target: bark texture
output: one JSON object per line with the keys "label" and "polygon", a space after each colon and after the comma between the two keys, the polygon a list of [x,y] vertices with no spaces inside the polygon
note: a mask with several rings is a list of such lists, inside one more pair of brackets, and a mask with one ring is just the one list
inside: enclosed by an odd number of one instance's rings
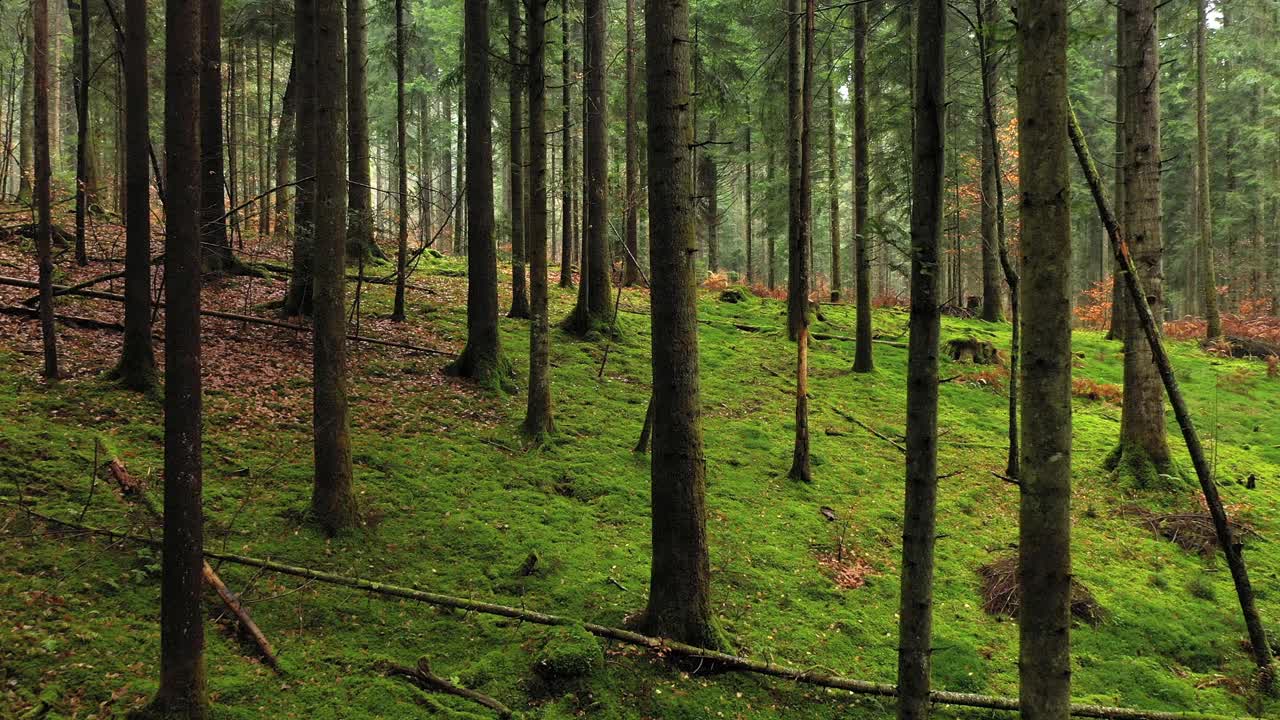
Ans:
{"label": "bark texture", "polygon": [[[346,77],[347,81],[347,126],[346,130],[348,173],[351,181],[348,187],[347,251],[351,257],[358,257],[360,253],[379,256],[373,236],[374,222],[370,191],[370,134],[368,108],[368,55],[367,0],[346,0],[345,14],[347,49]],[[399,21],[397,21],[396,42],[397,80],[403,77],[403,42]],[[396,300],[403,318],[403,291],[398,282]],[[402,15],[402,0],[396,0],[397,19]],[[403,109],[398,109],[397,124],[403,116]]]}
{"label": "bark texture", "polygon": [[610,266],[608,243],[607,191],[608,177],[606,122],[606,6],[605,0],[585,0],[584,13],[585,88],[584,97],[584,192],[585,198],[583,259],[577,304],[566,322],[566,329],[583,335],[597,325],[608,321],[610,305]]}
{"label": "bark texture", "polygon": [[201,207],[202,248],[205,268],[210,272],[219,273],[230,271],[232,265],[230,237],[227,231],[225,196],[225,181],[222,102],[223,94],[221,44],[222,0],[198,0],[200,4],[202,69],[199,87],[200,91]]}
{"label": "bark texture", "polygon": [[528,64],[527,73],[529,105],[529,231],[526,244],[530,263],[530,375],[524,431],[532,437],[541,437],[554,430],[549,372],[548,270],[547,155],[545,58],[546,42],[546,0],[528,0]]}
{"label": "bark texture", "polygon": [[32,0],[32,9],[34,58],[33,63],[34,111],[34,185],[37,222],[36,243],[40,293],[39,309],[42,338],[44,376],[49,379],[57,379],[59,375],[52,286],[53,265],[51,241],[52,224],[51,217],[51,183],[52,179],[50,137],[49,58],[49,25],[48,0]]}
{"label": "bark texture", "polygon": [[635,57],[635,14],[636,0],[626,0],[625,90],[625,160],[624,213],[625,251],[623,279],[624,286],[632,286],[640,279],[638,232],[638,217],[639,201],[638,190],[639,178],[638,145],[638,124],[636,114],[636,95],[637,91]]}
{"label": "bark texture", "polygon": [[[398,213],[397,232],[396,281],[393,305],[392,320],[402,321],[406,318],[405,293],[408,247],[408,171],[406,117],[407,109],[405,91],[406,30],[405,25],[404,0],[395,0],[395,38],[397,165],[397,203]],[[362,237],[358,235],[354,238],[348,238],[348,247],[356,252],[363,252]],[[367,188],[358,188],[353,181],[351,188],[353,195],[356,191],[367,204],[369,196]],[[367,176],[367,158],[357,161],[352,157],[352,173],[357,164],[361,165]],[[352,95],[365,92],[365,88],[357,86],[353,83],[349,90]],[[348,100],[349,107],[366,104],[363,98]],[[354,200],[351,209],[351,221],[353,225],[357,223]],[[352,5],[358,4],[362,0],[348,0],[348,16]],[[349,63],[357,63],[357,58],[349,57]],[[367,118],[365,118],[366,132],[365,142],[367,147]],[[356,232],[363,232],[365,228],[359,227]],[[364,75],[362,71],[360,79],[363,85]],[[352,147],[348,152],[355,154]]]}
{"label": "bark texture", "polygon": [[1202,296],[1206,321],[1206,336],[1209,341],[1219,338],[1222,333],[1217,292],[1212,233],[1208,125],[1206,87],[1208,82],[1206,65],[1207,17],[1207,0],[1197,0],[1197,24],[1195,50],[1197,79],[1196,84],[1197,163],[1195,195],[1198,237],[1197,251],[1199,266]]}
{"label": "bark texture", "polygon": [[[526,120],[522,108],[525,80],[525,61],[519,44],[521,25],[519,8],[524,0],[507,0],[508,10],[508,56],[511,67],[511,75],[508,82],[509,116],[509,151],[510,239],[512,258],[512,301],[508,316],[514,318],[530,318],[530,312],[526,282],[526,261],[525,234],[527,221],[524,203],[525,188],[523,148],[524,143],[523,124]],[[543,0],[529,0],[536,3]]]}
{"label": "bark texture", "polygon": [[[997,233],[997,213],[1003,213],[1003,208],[997,206],[997,178],[995,152],[991,134],[998,128],[989,128],[985,110],[981,122],[983,126],[980,142],[981,164],[980,192],[981,196],[982,319],[991,322],[1001,322],[1004,318],[1001,283],[1001,274]],[[992,51],[992,30],[999,25],[999,2],[995,0],[977,0],[983,7],[985,38],[984,87],[990,89],[993,121],[999,117],[998,105],[995,93],[999,85],[999,73],[1000,53]]]}
{"label": "bark texture", "polygon": [[[297,97],[294,128],[295,172],[296,179],[314,178],[316,171],[316,105],[317,77],[307,70],[315,66],[315,24],[316,0],[295,0],[295,39],[293,63],[296,71]],[[301,182],[295,190],[294,233],[292,252],[292,272],[284,309],[285,316],[311,315],[312,302],[315,182]]]}
{"label": "bark texture", "polygon": [[872,347],[871,280],[870,276],[871,260],[866,233],[869,199],[867,104],[866,66],[867,58],[868,19],[865,2],[854,7],[854,41],[853,94],[851,98],[854,108],[854,137],[852,145],[854,179],[853,184],[853,230],[855,249],[856,330],[855,335],[855,360],[853,369],[857,372],[871,372],[874,368]]}

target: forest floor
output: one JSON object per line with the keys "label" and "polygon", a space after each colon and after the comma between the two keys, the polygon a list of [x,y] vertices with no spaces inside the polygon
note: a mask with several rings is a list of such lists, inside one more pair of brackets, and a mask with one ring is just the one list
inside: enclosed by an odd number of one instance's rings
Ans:
{"label": "forest floor", "polygon": [[[528,448],[519,433],[525,398],[486,392],[440,373],[448,358],[359,343],[349,344],[355,477],[367,528],[328,540],[301,519],[311,491],[310,345],[307,333],[205,319],[205,542],[211,548],[617,626],[643,605],[649,569],[648,462],[632,451],[642,424],[649,383],[647,293],[633,288],[621,293],[620,340],[575,340],[555,330],[551,354],[556,435],[545,445]],[[784,337],[784,303],[752,297],[734,305],[709,290],[700,295],[702,391],[715,616],[740,654],[887,683],[894,680],[904,459],[890,441],[903,433],[907,313],[890,308],[875,312],[877,372],[852,374],[854,307],[825,305],[810,358],[814,483],[787,480],[793,429],[793,346]],[[0,718],[106,717],[141,706],[157,687],[159,560],[151,549],[72,534],[52,534],[13,507],[21,498],[47,515],[145,534],[102,470],[112,457],[149,483],[158,502],[163,443],[160,398],[120,391],[101,376],[116,361],[121,335],[112,330],[59,327],[65,379],[52,385],[39,378],[39,324],[25,317],[0,316]],[[893,712],[888,701],[743,674],[693,675],[635,648],[608,643],[594,674],[565,684],[535,681],[538,658],[579,654],[584,641],[561,630],[431,607],[225,564],[217,568],[276,647],[285,675],[275,674],[228,630],[222,606],[209,603],[208,672],[216,718],[487,717],[487,709],[383,676],[383,662],[410,665],[426,654],[437,673],[495,697],[530,718],[884,718]],[[1163,476],[1145,488],[1101,468],[1118,435],[1121,347],[1093,331],[1075,333],[1074,571],[1102,610],[1073,629],[1074,698],[1081,702],[1238,715],[1278,711],[1251,700],[1244,628],[1225,563],[1157,536],[1136,512],[1199,513],[1195,481]],[[1004,469],[1007,376],[1000,368],[943,361],[934,670],[936,688],[1016,696],[1017,632],[1013,619],[984,612],[978,569],[1016,553],[1018,489],[992,475]],[[1272,629],[1280,629],[1280,385],[1260,361],[1222,359],[1189,342],[1173,342],[1173,363],[1210,449],[1230,512],[1256,530],[1244,539],[1261,611]],[[465,336],[463,263],[424,257],[412,278],[407,323],[390,323],[391,287],[366,284],[360,333],[457,352]],[[275,276],[210,281],[205,307],[273,316],[255,305],[281,297],[287,281]],[[942,339],[972,337],[1008,347],[1009,325],[946,318]],[[36,277],[30,241],[0,240],[0,275]],[[528,324],[502,318],[502,345],[522,378],[527,371]],[[66,298],[59,311],[111,320],[122,316],[114,303]],[[76,281],[120,267],[104,260],[77,269],[66,252],[58,262],[58,280]],[[101,228],[92,255],[122,257],[118,230]],[[552,286],[553,319],[567,314],[574,293]],[[1180,467],[1190,468],[1171,417],[1169,439]],[[1009,717],[1003,713],[941,709],[941,717]],[[0,305],[14,305],[32,293],[4,286]]]}

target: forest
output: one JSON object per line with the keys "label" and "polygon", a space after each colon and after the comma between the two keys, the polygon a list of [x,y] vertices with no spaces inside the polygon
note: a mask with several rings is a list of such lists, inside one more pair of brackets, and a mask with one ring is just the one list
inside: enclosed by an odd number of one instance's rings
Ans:
{"label": "forest", "polygon": [[0,720],[209,718],[853,719],[1200,720],[1280,716],[1280,348],[1280,2],[1272,0],[127,0],[0,0],[0,199]]}

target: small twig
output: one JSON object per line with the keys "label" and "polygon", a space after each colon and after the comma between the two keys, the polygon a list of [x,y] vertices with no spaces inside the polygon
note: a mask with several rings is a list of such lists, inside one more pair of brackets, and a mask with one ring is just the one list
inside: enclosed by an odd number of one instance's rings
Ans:
{"label": "small twig", "polygon": [[904,455],[907,454],[906,448],[901,445],[889,437],[881,433],[855,417],[838,408],[833,408],[836,413],[853,423],[866,430],[874,436],[887,442]]}
{"label": "small twig", "polygon": [[473,701],[494,711],[501,718],[511,718],[513,714],[511,710],[498,701],[477,691],[459,686],[432,673],[426,656],[419,658],[416,669],[392,664],[386,665],[386,673],[391,676],[397,676],[406,678],[423,690],[442,692]]}
{"label": "small twig", "polygon": [[1009,477],[1008,476],[994,471],[990,471],[991,475],[1005,482],[1016,486],[1021,487],[1021,484],[1019,480]]}

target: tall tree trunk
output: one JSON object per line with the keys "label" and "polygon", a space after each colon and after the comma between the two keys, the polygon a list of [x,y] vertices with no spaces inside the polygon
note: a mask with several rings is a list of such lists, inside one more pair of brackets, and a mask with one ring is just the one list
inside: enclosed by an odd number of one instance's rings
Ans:
{"label": "tall tree trunk", "polygon": [[[704,195],[706,214],[705,224],[706,230],[707,266],[708,271],[714,273],[720,270],[718,232],[719,220],[718,197],[719,193],[718,180],[718,171],[714,154],[709,149],[703,152],[701,159],[700,190]],[[716,136],[716,121],[712,119],[708,134],[708,142],[714,144]]]}
{"label": "tall tree trunk", "polygon": [[[258,149],[256,154],[257,194],[266,193],[270,187],[269,157],[271,140],[270,133],[270,120],[273,116],[270,99],[264,101],[264,96],[269,98],[274,89],[274,82],[264,80],[261,38],[254,38],[255,56],[255,114]],[[258,202],[259,221],[258,234],[259,238],[269,237],[271,226],[271,208],[269,196],[263,195]],[[274,57],[270,57],[268,73],[274,74]],[[274,36],[271,40],[271,50],[274,51]]]}
{"label": "tall tree trunk", "polygon": [[[1128,90],[1125,117],[1125,227],[1128,234],[1130,252],[1157,324],[1164,317],[1160,185],[1160,153],[1159,54],[1155,0],[1122,0],[1120,7],[1124,20],[1126,41],[1129,45],[1126,86]],[[1167,471],[1171,456],[1166,439],[1163,388],[1136,312],[1125,315],[1124,391],[1119,448],[1112,461],[1132,473],[1140,483],[1155,480],[1155,473]]]}
{"label": "tall tree trunk", "polygon": [[546,7],[548,0],[528,0],[528,60],[527,73],[529,104],[529,208],[530,218],[527,245],[530,263],[530,362],[528,400],[523,429],[531,437],[540,438],[554,430],[549,372],[548,260],[547,255],[548,228],[547,215],[547,154],[545,70]]}
{"label": "tall tree trunk", "polygon": [[[442,178],[443,182],[442,195],[444,202],[444,216],[441,224],[449,226],[450,230],[447,236],[449,241],[449,252],[454,253],[458,251],[458,240],[460,234],[454,221],[454,216],[451,209],[458,201],[454,194],[453,175],[454,156],[450,140],[443,142],[444,154],[442,160],[443,169]],[[451,132],[453,125],[453,114],[450,96],[446,92],[441,98],[443,106],[446,133]],[[457,161],[462,162],[460,156]]]}
{"label": "tall tree trunk", "polygon": [[33,42],[34,56],[33,65],[34,185],[37,222],[37,234],[36,238],[40,294],[39,311],[42,336],[44,376],[54,381],[59,377],[52,286],[53,265],[51,241],[51,175],[49,65],[49,18],[47,0],[32,0]]}
{"label": "tall tree trunk", "polygon": [[[426,92],[420,88],[417,94],[419,122],[418,152],[419,158],[419,232],[420,246],[424,247],[435,238],[433,205],[435,200],[434,196],[433,159],[431,151],[431,123],[430,112],[431,106]],[[430,68],[424,64],[423,77],[431,77]]]}
{"label": "tall tree trunk", "polygon": [[946,7],[942,0],[924,0],[917,5],[918,20],[915,50],[913,173],[913,200],[911,214],[911,300],[907,380],[906,481],[899,621],[898,658],[898,720],[915,720],[928,717],[931,659],[934,552],[936,537],[938,376],[938,347],[940,331],[939,248],[942,231],[942,202],[945,149],[945,68]]}
{"label": "tall tree trunk", "polygon": [[60,12],[55,12],[49,16],[49,43],[52,48],[52,75],[48,77],[49,113],[50,172],[57,172],[62,166],[63,138],[63,72],[61,66],[63,56],[62,47],[62,29],[64,14]]}
{"label": "tall tree trunk", "polygon": [[166,217],[165,268],[164,499],[162,564],[160,685],[152,706],[159,716],[203,720],[208,714],[205,674],[202,593],[203,543],[202,489],[201,271],[202,265],[200,214],[201,207],[200,92],[203,69],[200,50],[201,5],[181,0],[168,0],[166,7],[165,77]]}
{"label": "tall tree trunk", "polygon": [[634,285],[639,279],[638,211],[639,207],[638,184],[638,123],[636,115],[636,97],[637,91],[635,60],[636,49],[635,16],[636,0],[626,0],[625,89],[625,178],[624,197],[625,251],[623,281],[624,286]]}
{"label": "tall tree trunk", "polygon": [[852,154],[853,158],[853,230],[855,249],[856,330],[854,372],[871,372],[874,368],[872,341],[871,261],[866,234],[869,200],[869,194],[866,63],[867,58],[868,19],[865,2],[854,7],[854,45],[853,78],[851,101],[854,109]]}
{"label": "tall tree trunk", "polygon": [[76,40],[74,56],[76,68],[74,78],[75,103],[77,112],[76,179],[76,195],[75,220],[76,224],[75,255],[76,263],[82,267],[88,264],[86,245],[86,216],[90,201],[91,179],[88,175],[89,155],[89,126],[90,30],[88,6],[87,0],[68,0],[68,7]]}
{"label": "tall tree trunk", "polygon": [[[790,478],[805,482],[812,481],[810,462],[810,442],[808,424],[808,362],[809,316],[808,299],[809,257],[812,233],[812,141],[811,134],[813,109],[815,0],[807,0],[805,5],[800,111],[799,153],[798,180],[793,177],[792,184],[798,186],[798,197],[793,199],[791,211],[792,243],[790,248],[791,268],[791,283],[789,288],[790,308],[797,313],[798,323],[794,330],[797,347],[795,430],[792,464],[789,473]],[[800,22],[800,17],[793,17],[793,22]]]}
{"label": "tall tree trunk", "polygon": [[775,239],[776,229],[772,204],[773,193],[776,177],[776,165],[775,146],[771,144],[766,155],[766,189],[770,192],[766,199],[766,248],[767,286],[769,290],[774,290],[776,286],[776,274],[777,268]]}
{"label": "tall tree trunk", "polygon": [[841,255],[839,201],[839,189],[836,148],[835,91],[835,72],[834,51],[828,45],[827,58],[829,67],[826,102],[827,106],[827,167],[829,229],[832,253],[831,270],[831,301],[838,302],[841,298]]}
{"label": "tall tree trunk", "polygon": [[[981,163],[980,193],[981,199],[982,303],[981,318],[989,322],[1001,322],[1004,318],[997,232],[997,214],[1005,211],[996,205],[996,183],[1000,181],[995,172],[995,150],[991,141],[992,133],[999,128],[987,128],[986,113],[984,109],[981,122],[983,129],[980,143]],[[992,39],[990,30],[999,24],[999,2],[995,0],[976,0],[983,4],[986,32],[985,87],[990,88],[993,119],[999,117],[998,102],[995,94],[999,86],[999,69],[1000,53],[992,51]]]}
{"label": "tall tree trunk", "polygon": [[456,125],[456,144],[455,187],[457,195],[455,199],[454,216],[455,236],[454,250],[464,255],[468,253],[469,226],[464,223],[464,217],[470,197],[464,190],[464,179],[471,176],[468,162],[464,162],[465,151],[464,146],[465,132],[472,119],[468,111],[464,116],[464,105],[466,101],[463,96],[466,89],[465,84],[460,84],[458,90],[458,121]]}
{"label": "tall tree trunk", "polygon": [[146,0],[127,0],[125,7],[125,42],[123,48],[125,59],[126,165],[127,191],[124,334],[121,359],[114,373],[126,388],[142,391],[150,390],[156,382],[156,367],[152,343],[151,302],[151,227],[149,147],[150,143],[148,68],[148,39]]}
{"label": "tall tree trunk", "polygon": [[[1126,135],[1125,124],[1129,94],[1130,73],[1127,66],[1130,61],[1129,41],[1126,36],[1127,28],[1124,18],[1125,13],[1122,5],[1116,4],[1116,86],[1114,170],[1114,200],[1118,215],[1127,221],[1126,212],[1125,151]],[[1118,264],[1113,263],[1113,281],[1111,315],[1107,339],[1123,340],[1126,324],[1125,316],[1129,306],[1123,287],[1124,283]]]}
{"label": "tall tree trunk", "polygon": [[803,48],[802,25],[802,0],[788,0],[788,46],[787,89],[788,93],[787,114],[788,212],[788,331],[790,339],[795,340],[799,337],[801,329],[807,322],[808,286],[809,272],[806,240],[800,236],[801,224],[801,141],[803,108],[802,93],[802,60]]}
{"label": "tall tree trunk", "polygon": [[[225,90],[225,123],[224,132],[226,156],[225,177],[227,206],[234,208],[238,206],[241,187],[242,170],[240,160],[243,138],[240,134],[237,119],[239,107],[237,90],[241,82],[240,78],[239,45],[233,41],[228,41],[229,56],[227,66],[227,86]],[[238,214],[233,212],[228,215],[228,245],[233,245],[239,236],[241,249],[243,249],[243,239],[239,232]]]}
{"label": "tall tree trunk", "polygon": [[330,534],[358,525],[359,520],[356,500],[352,485],[352,465],[346,373],[345,269],[347,189],[344,140],[346,106],[342,33],[343,15],[341,0],[316,0],[312,76],[327,78],[316,85],[314,130],[316,139],[314,227],[315,233],[314,290],[313,399],[314,480],[310,514]]}
{"label": "tall tree trunk", "polygon": [[[396,112],[398,193],[397,264],[395,292],[392,316],[392,321],[403,321],[406,315],[405,300],[408,246],[408,182],[405,80],[406,32],[404,10],[404,0],[395,0],[395,34]],[[349,76],[359,81],[360,87],[353,82],[351,86],[351,95],[365,94],[364,72],[354,73],[349,70]],[[349,96],[349,106],[354,110],[361,105],[361,114],[367,108],[365,98],[355,99]],[[362,0],[348,0],[348,32],[351,32],[351,7],[363,5]],[[350,164],[354,174],[356,164],[362,165],[367,173],[367,158],[359,161],[353,157]],[[369,197],[367,189],[361,188],[361,197],[365,203]],[[364,141],[367,146],[367,117],[364,117]],[[363,58],[349,57],[349,67]],[[353,222],[356,210],[351,197]],[[363,252],[363,246],[357,245],[355,252]],[[353,178],[352,193],[357,189]],[[358,235],[354,241],[364,243]],[[353,154],[356,148],[349,148]]]}
{"label": "tall tree trunk", "polygon": [[710,598],[709,554],[706,527],[706,485],[700,407],[695,266],[695,212],[693,204],[690,104],[690,45],[680,39],[688,37],[688,0],[646,0],[646,58],[650,231],[653,391],[652,399],[651,514],[652,560],[648,604],[637,625],[646,633],[710,648],[724,645],[713,621]]}
{"label": "tall tree trunk", "polygon": [[509,369],[500,352],[498,328],[497,267],[494,226],[492,148],[490,124],[491,110],[489,59],[489,0],[466,0],[464,6],[465,43],[464,64],[466,108],[467,246],[468,280],[467,323],[468,332],[467,343],[461,355],[448,368],[452,374],[472,378],[484,385],[497,386],[504,382]]}
{"label": "tall tree trunk", "polygon": [[1212,235],[1208,125],[1206,89],[1208,81],[1206,63],[1207,17],[1206,0],[1197,0],[1197,23],[1195,53],[1197,73],[1196,86],[1197,164],[1195,197],[1198,235],[1198,256],[1205,316],[1207,323],[1206,337],[1209,341],[1219,338],[1222,333],[1218,304]]}
{"label": "tall tree trunk", "polygon": [[[345,15],[347,47],[346,77],[348,90],[347,97],[347,170],[350,180],[347,190],[347,252],[350,257],[383,257],[374,240],[369,170],[370,140],[368,101],[368,41],[367,0],[347,0]],[[399,90],[403,64],[403,45],[400,35],[400,20],[397,20],[396,38],[397,96],[399,102]],[[399,316],[393,310],[393,318],[403,317],[402,282],[399,257],[397,263],[397,307],[401,309]],[[402,0],[396,0],[398,13]]]}
{"label": "tall tree trunk", "polygon": [[317,0],[296,0],[295,41],[293,58],[297,91],[294,129],[295,165],[295,176],[301,182],[295,189],[294,226],[292,273],[283,311],[286,316],[311,315],[313,296],[313,266],[315,222],[316,183],[314,179],[316,174],[317,137],[316,132],[316,109],[317,79],[313,70],[316,65],[316,30],[315,17]]}
{"label": "tall tree trunk", "polygon": [[561,260],[559,284],[563,288],[573,287],[573,277],[572,268],[573,262],[572,191],[574,180],[572,170],[573,166],[572,139],[570,126],[571,118],[570,52],[569,13],[569,0],[561,0],[560,14],[561,26],[561,107],[562,111],[561,130],[562,160],[561,204],[563,216],[561,226]]}
{"label": "tall tree trunk", "polygon": [[746,258],[746,275],[748,286],[754,285],[756,281],[753,253],[753,232],[754,218],[752,205],[753,179],[751,119],[749,115],[746,129],[745,148],[745,215],[744,219]]}
{"label": "tall tree trunk", "polygon": [[198,0],[201,4],[201,55],[202,59],[200,129],[202,203],[201,207],[202,257],[206,271],[218,273],[231,271],[233,264],[230,241],[224,216],[226,210],[224,197],[225,183],[223,132],[223,101],[221,45],[221,24],[222,0]]}
{"label": "tall tree trunk", "polygon": [[17,202],[23,205],[31,204],[34,146],[33,107],[34,85],[33,57],[35,53],[33,42],[33,32],[27,31],[24,40],[26,48],[23,61],[22,92],[19,108],[21,118],[19,128],[19,151],[20,175]]}
{"label": "tall tree trunk", "polygon": [[[296,147],[296,124],[299,87],[300,83],[297,79],[297,51],[290,59],[290,67],[282,99],[278,133],[275,147],[276,181],[277,186],[283,186],[289,182],[289,159]],[[281,189],[275,195],[275,232],[278,238],[289,233],[288,212],[289,190]]]}
{"label": "tall tree trunk", "polygon": [[[510,238],[512,255],[512,301],[508,316],[514,318],[530,318],[526,284],[525,231],[526,221],[524,204],[525,184],[522,150],[524,143],[522,126],[526,119],[522,110],[522,98],[524,90],[525,78],[523,71],[524,63],[519,45],[521,24],[520,15],[520,5],[525,0],[506,0],[508,8],[508,51],[511,74],[508,83],[509,121],[510,130],[509,147]],[[544,0],[530,0],[535,3]]]}
{"label": "tall tree trunk", "polygon": [[1067,56],[1068,12],[1066,0],[1027,0],[1019,5],[1018,121],[1020,154],[1021,244],[1025,259],[1022,283],[1025,334],[1022,395],[1024,426],[1019,525],[1019,581],[1023,600],[1019,615],[1020,651],[1020,709],[1024,720],[1066,720],[1070,715],[1071,531],[1072,371],[1071,333],[1072,325],[1070,159],[1068,152]]}
{"label": "tall tree trunk", "polygon": [[607,196],[608,174],[606,128],[606,3],[602,0],[585,0],[584,15],[585,77],[584,108],[584,217],[585,231],[580,289],[577,304],[566,322],[566,328],[579,334],[586,334],[595,324],[607,322],[609,311],[610,265],[607,238]]}

